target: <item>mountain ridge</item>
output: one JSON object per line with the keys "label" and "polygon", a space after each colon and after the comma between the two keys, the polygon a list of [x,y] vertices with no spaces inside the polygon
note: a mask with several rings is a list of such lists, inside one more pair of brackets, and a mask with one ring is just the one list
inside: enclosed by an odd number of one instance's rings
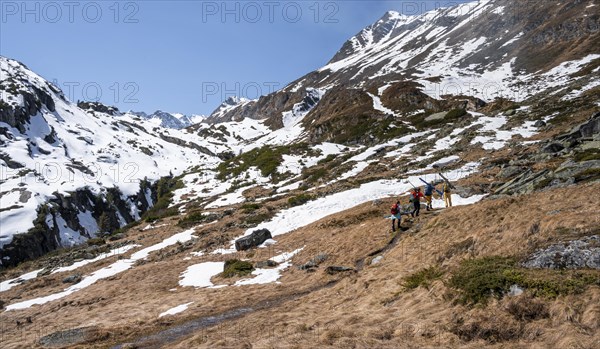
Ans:
{"label": "mountain ridge", "polygon": [[[131,348],[136,347],[203,348],[229,347],[346,348],[463,347],[467,348],[596,347],[600,340],[600,217],[598,213],[600,180],[600,56],[597,31],[580,29],[598,19],[597,1],[527,3],[490,0],[409,17],[388,11],[380,21],[358,33],[328,64],[276,92],[253,101],[230,97],[206,121],[180,130],[164,128],[141,117],[96,103],[73,104],[63,98],[60,91],[17,62],[1,58],[0,144],[0,208],[1,238],[6,242],[5,227],[14,228],[11,242],[0,247],[0,301],[3,347]],[[446,179],[453,185],[450,194],[434,193],[429,208],[408,198],[414,187],[433,182],[441,192]],[[391,220],[390,208],[400,203],[401,222]],[[528,61],[548,49],[566,52]],[[113,171],[138,163],[137,174]]]}

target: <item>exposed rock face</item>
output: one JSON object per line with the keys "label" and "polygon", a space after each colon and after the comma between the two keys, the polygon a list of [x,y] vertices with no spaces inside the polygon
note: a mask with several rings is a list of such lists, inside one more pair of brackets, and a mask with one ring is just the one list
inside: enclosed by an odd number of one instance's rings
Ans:
{"label": "exposed rock face", "polygon": [[[305,97],[305,90],[293,92],[279,92],[270,94],[266,96],[261,96],[258,100],[240,104],[239,107],[235,107],[226,112],[217,114],[213,113],[205,122],[212,123],[231,121],[239,121],[245,118],[258,119],[267,119],[267,125],[274,128],[279,128],[283,126],[281,122],[281,113],[287,110],[291,110],[295,104],[300,102]],[[278,125],[276,119],[278,119]]]}
{"label": "exposed rock face", "polygon": [[267,240],[272,238],[270,231],[266,229],[263,229],[254,231],[251,235],[243,237],[235,241],[235,246],[237,251],[243,251],[251,249],[257,247],[263,243]]}
{"label": "exposed rock face", "polygon": [[597,143],[600,136],[600,113],[596,113],[586,122],[576,127],[568,133],[555,138],[542,147],[542,153],[537,156],[543,160],[559,155],[566,156],[566,160],[555,170],[544,170],[533,172],[527,168],[539,159],[534,158],[528,159],[523,159],[524,162],[514,160],[500,171],[499,178],[510,179],[495,190],[495,194],[526,194],[543,188],[564,186],[579,182],[591,180],[600,180],[600,160],[593,159],[584,161],[576,160],[569,156],[573,151],[580,151],[588,149],[598,149]]}
{"label": "exposed rock face", "polygon": [[321,101],[312,111],[309,115],[304,118],[303,123],[309,130],[309,141],[314,143],[321,142],[350,143],[362,141],[366,143],[374,141],[366,131],[374,124],[386,118],[382,112],[372,109],[372,99],[366,92],[359,90],[352,90],[341,87],[336,87],[327,92],[323,97]]}
{"label": "exposed rock face", "polygon": [[558,138],[559,140],[567,142],[578,142],[586,138],[596,139],[600,139],[600,111],[591,117],[590,120],[576,127],[569,133]]}
{"label": "exposed rock face", "polygon": [[[556,1],[494,0],[476,2],[456,8],[438,8],[435,12],[420,16],[406,16],[396,12],[388,12],[375,23],[362,30],[344,44],[327,65],[300,78],[281,90],[252,102],[220,108],[211,116],[211,122],[238,120],[243,118],[266,119],[266,124],[275,130],[282,127],[282,113],[289,111],[303,98],[305,89],[336,87],[339,91],[329,91],[313,111],[307,115],[304,125],[308,132],[308,142],[339,141],[349,144],[366,141],[378,135],[372,134],[362,138],[348,133],[348,129],[370,130],[382,126],[376,119],[385,116],[373,107],[373,99],[360,95],[364,90],[378,96],[385,107],[401,115],[420,110],[432,113],[457,109],[478,110],[486,106],[482,99],[466,96],[468,89],[456,82],[458,92],[427,91],[425,81],[447,85],[454,85],[443,81],[443,76],[434,76],[435,72],[422,73],[429,66],[454,67],[480,75],[507,66],[516,74],[545,72],[565,61],[578,60],[597,51],[597,44],[600,33],[600,17],[594,7],[588,7],[585,1],[560,2]],[[465,47],[470,47],[479,40],[478,47],[449,65],[447,61]],[[439,45],[451,48],[447,55],[438,52]],[[439,92],[443,98],[430,97]],[[455,94],[454,99],[448,98],[447,94]],[[517,112],[513,108],[508,114]]]}
{"label": "exposed rock face", "polygon": [[319,254],[313,258],[308,262],[298,267],[298,269],[303,270],[309,271],[313,269],[318,267],[321,263],[325,262],[329,257],[327,254]]}
{"label": "exposed rock face", "polygon": [[[115,188],[108,189],[106,193],[97,195],[87,189],[79,190],[67,196],[57,193],[56,198],[40,208],[34,227],[27,233],[14,235],[13,239],[10,244],[4,246],[0,251],[0,267],[8,267],[15,266],[24,261],[34,259],[60,248],[73,246],[73,242],[65,240],[65,235],[60,232],[67,229],[78,233],[85,239],[113,232],[122,226],[135,221],[137,217],[132,214],[136,211],[143,215],[154,203],[146,200],[146,191],[150,191],[152,200],[156,201],[156,187],[143,183],[138,194],[132,197],[123,197],[119,190]],[[88,214],[100,231],[89,231],[88,222],[82,222],[79,216],[83,213]]]}
{"label": "exposed rock face", "polygon": [[23,98],[23,102],[21,106],[10,105],[0,100],[0,122],[4,122],[11,126],[16,128],[23,132],[25,131],[24,124],[29,122],[31,116],[35,116],[41,109],[43,105],[50,111],[55,112],[55,104],[51,96],[46,92],[34,86],[30,86],[28,91],[19,90],[19,95]]}
{"label": "exposed rock face", "polygon": [[561,269],[578,269],[587,268],[600,269],[600,236],[592,236],[586,237],[580,240],[570,241],[566,243],[553,245],[543,250],[537,252],[532,255],[527,262],[523,263],[523,267],[532,268]]}
{"label": "exposed rock face", "polygon": [[118,108],[113,106],[107,106],[101,103],[97,102],[87,102],[81,101],[77,103],[78,107],[84,110],[90,110],[94,111],[108,114],[114,116],[121,115]]}
{"label": "exposed rock face", "polygon": [[175,144],[179,146],[191,148],[196,150],[204,154],[211,156],[216,156],[215,154],[205,147],[199,145],[193,142],[181,140],[181,139],[174,137],[168,136],[164,134],[159,134],[160,138],[167,142]]}
{"label": "exposed rock face", "polygon": [[557,153],[561,151],[565,148],[562,144],[558,143],[550,143],[542,149],[543,152],[552,154],[553,153]]}
{"label": "exposed rock face", "polygon": [[84,328],[79,328],[62,331],[55,332],[51,334],[46,335],[39,340],[39,344],[45,347],[55,348],[62,347],[70,346],[84,343],[88,341],[93,341],[98,335],[98,330],[93,327],[82,327]]}

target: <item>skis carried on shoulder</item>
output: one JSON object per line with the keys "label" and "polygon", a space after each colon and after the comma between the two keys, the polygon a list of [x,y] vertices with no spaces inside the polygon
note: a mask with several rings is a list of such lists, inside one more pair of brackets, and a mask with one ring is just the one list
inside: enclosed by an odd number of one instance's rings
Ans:
{"label": "skis carried on shoulder", "polygon": [[[439,194],[437,195],[443,196],[443,192],[434,187],[435,191]],[[426,185],[429,185],[429,183],[428,183],[424,180],[422,178],[418,178]]]}
{"label": "skis carried on shoulder", "polygon": [[450,187],[450,188],[454,190],[455,189],[457,188],[441,173],[439,173],[440,177],[446,181]]}

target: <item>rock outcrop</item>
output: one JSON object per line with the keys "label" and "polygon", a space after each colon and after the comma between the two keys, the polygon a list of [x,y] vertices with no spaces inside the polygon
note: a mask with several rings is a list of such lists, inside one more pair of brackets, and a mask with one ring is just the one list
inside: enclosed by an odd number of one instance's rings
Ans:
{"label": "rock outcrop", "polygon": [[243,251],[251,249],[257,247],[263,243],[267,240],[272,238],[271,232],[267,229],[261,229],[253,232],[249,235],[241,238],[235,241],[235,247],[237,251]]}
{"label": "rock outcrop", "polygon": [[524,267],[529,268],[564,269],[580,269],[585,268],[600,269],[600,237],[596,235],[560,244],[556,244],[535,253],[523,264]]}

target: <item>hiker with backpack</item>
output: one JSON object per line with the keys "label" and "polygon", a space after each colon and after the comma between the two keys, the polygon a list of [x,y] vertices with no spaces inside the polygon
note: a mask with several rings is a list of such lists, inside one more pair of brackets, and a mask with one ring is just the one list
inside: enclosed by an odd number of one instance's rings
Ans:
{"label": "hiker with backpack", "polygon": [[447,179],[444,183],[443,190],[443,195],[445,203],[445,207],[448,208],[448,207],[452,207],[451,192],[451,185]]}
{"label": "hiker with backpack", "polygon": [[392,231],[394,232],[396,231],[395,224],[396,220],[398,220],[398,229],[400,229],[401,219],[401,212],[400,201],[398,201],[391,207],[392,223]]}
{"label": "hiker with backpack", "polygon": [[411,214],[412,217],[419,216],[420,208],[421,204],[420,203],[420,198],[423,198],[424,196],[420,189],[421,188],[414,188],[410,193],[409,201],[414,204],[414,209]]}
{"label": "hiker with backpack", "polygon": [[425,187],[424,194],[426,201],[427,205],[426,206],[426,210],[429,211],[433,209],[432,205],[432,201],[433,193],[436,189],[433,183],[427,183]]}

